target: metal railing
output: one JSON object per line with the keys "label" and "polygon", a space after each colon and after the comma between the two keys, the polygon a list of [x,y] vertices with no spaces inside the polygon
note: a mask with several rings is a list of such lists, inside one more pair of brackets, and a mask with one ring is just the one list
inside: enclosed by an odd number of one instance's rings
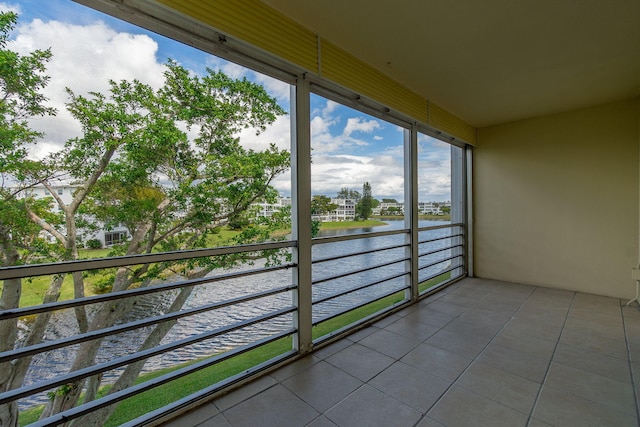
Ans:
{"label": "metal railing", "polygon": [[[140,425],[159,419],[172,411],[187,407],[261,371],[296,356],[295,344],[298,288],[294,275],[297,264],[288,262],[267,266],[238,266],[232,271],[214,271],[204,277],[180,280],[168,275],[146,286],[98,295],[0,311],[0,322],[19,322],[28,333],[28,325],[40,316],[52,316],[49,327],[59,329],[58,323],[72,325],[76,322],[73,311],[81,308],[94,316],[105,307],[126,304],[130,309],[119,320],[95,329],[69,327],[66,334],[47,333],[43,341],[27,343],[23,336],[13,349],[0,353],[0,367],[31,362],[24,382],[0,394],[0,405],[18,404],[21,411],[29,411],[34,406],[46,404],[70,384],[84,384],[91,379],[103,378],[102,391],[91,399],[35,422],[36,426],[59,425],[94,413],[105,408],[197,375],[205,377],[224,363],[241,360],[242,355],[251,352],[253,356],[222,375],[211,375],[211,382],[196,390],[189,390],[158,407],[142,407],[142,414],[132,414],[126,425]],[[315,345],[411,302],[412,287],[419,285],[423,294],[464,275],[464,228],[461,223],[419,229],[418,259],[412,259],[408,229],[312,239],[312,277],[311,289],[312,325],[298,327],[312,327]],[[22,279],[26,284],[33,276],[51,276],[173,262],[182,263],[192,260],[271,250],[291,251],[297,245],[294,240],[250,245],[12,267],[0,269],[0,280]],[[56,370],[43,368],[38,363],[61,352],[72,361],[80,347],[92,343],[101,343],[90,362],[73,369],[69,360]],[[137,364],[141,365],[137,380],[118,390],[111,389],[123,371]],[[163,338],[157,342],[146,343],[155,328],[164,328]],[[180,294],[185,300],[177,304]],[[412,271],[417,271],[418,277],[412,277]]]}

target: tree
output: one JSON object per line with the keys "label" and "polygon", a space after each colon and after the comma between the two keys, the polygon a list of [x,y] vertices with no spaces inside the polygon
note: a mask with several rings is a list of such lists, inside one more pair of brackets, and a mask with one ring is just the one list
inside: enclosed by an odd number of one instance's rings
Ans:
{"label": "tree", "polygon": [[336,198],[341,199],[350,199],[354,201],[356,203],[358,203],[361,197],[361,194],[356,190],[350,190],[349,188],[343,187],[338,193]]}
{"label": "tree", "polygon": [[363,185],[362,196],[356,207],[356,211],[361,220],[367,220],[371,216],[372,208],[372,192],[370,184],[366,181]]}
{"label": "tree", "polygon": [[[68,141],[63,149],[29,171],[47,189],[60,214],[55,216],[41,206],[21,199],[20,214],[10,217],[20,219],[33,235],[43,230],[56,239],[57,259],[78,259],[78,237],[82,228],[95,226],[96,221],[105,227],[124,223],[130,237],[118,253],[130,255],[169,250],[184,250],[208,246],[208,238],[220,228],[243,217],[254,202],[274,200],[277,194],[271,183],[274,178],[289,168],[290,154],[273,146],[261,151],[244,149],[236,136],[244,128],[254,128],[259,133],[284,112],[261,86],[248,81],[231,79],[222,73],[210,70],[202,78],[170,60],[166,67],[164,86],[158,90],[138,81],[110,82],[109,94],[93,92],[85,96],[69,90],[68,110],[82,125],[82,136]],[[168,271],[188,279],[202,277],[215,268],[242,261],[242,254],[212,259],[197,259],[181,263],[145,264],[104,273],[113,292],[148,285]],[[84,403],[96,399],[102,378],[98,377],[69,384],[57,391],[43,412],[42,418],[75,407],[82,392]],[[74,311],[81,332],[109,327],[135,304],[134,297],[118,303],[105,303],[89,315],[82,306]],[[30,362],[28,357],[15,364],[4,364],[0,379],[3,390],[19,387]],[[93,364],[101,343],[99,339],[79,345],[69,370],[78,370]],[[78,187],[70,203],[65,203],[54,190],[52,176],[41,174],[49,169]],[[269,236],[270,227],[264,221],[245,228],[236,238],[236,243],[256,242]],[[34,95],[46,82],[48,78],[36,79],[39,64],[50,58],[50,53],[37,53],[41,62],[31,59],[32,71],[31,103],[42,103],[45,99]],[[108,392],[113,393],[131,385],[144,365],[142,361],[128,366]],[[142,339],[140,350],[157,345],[172,326],[171,321],[158,325]],[[51,314],[40,314],[33,322],[26,345],[31,345],[41,341]],[[3,309],[18,305],[21,283],[3,283]],[[73,425],[102,425],[114,408],[110,407],[74,420]],[[10,351],[15,344],[15,320],[0,323],[1,345]],[[0,405],[0,425],[14,425],[17,415],[15,405]],[[58,300],[64,276],[58,274],[51,281],[45,302]],[[0,61],[4,92],[8,94],[17,71]],[[16,261],[11,256],[13,245],[4,234],[0,238],[4,264]],[[193,289],[184,287],[175,297],[168,311],[179,310]],[[84,296],[84,280],[81,274],[73,273],[74,297]],[[14,155],[4,147],[1,167],[26,153],[14,148]],[[2,14],[3,48],[16,17],[8,19]],[[32,141],[41,135],[22,131]],[[281,229],[283,219],[277,216],[274,220]],[[2,133],[13,130],[3,122]],[[0,218],[0,232],[10,226],[2,223]],[[3,50],[1,59],[13,57]],[[51,111],[34,109],[35,113],[43,114]],[[11,147],[19,147],[17,136]]]}
{"label": "tree", "polygon": [[[53,160],[75,180],[83,183],[70,205],[58,204],[68,217],[67,240],[75,233],[73,222],[78,213],[86,213],[107,224],[125,223],[131,237],[123,250],[127,255],[149,253],[154,250],[183,250],[207,246],[207,238],[220,227],[239,221],[253,203],[263,200],[273,201],[277,194],[269,183],[289,167],[289,153],[272,146],[263,151],[246,150],[235,136],[242,128],[256,128],[259,133],[284,112],[262,87],[246,80],[233,80],[222,73],[211,70],[202,78],[190,74],[188,70],[174,62],[168,62],[164,85],[158,92],[138,81],[111,82],[110,96],[94,93],[89,98],[70,92],[69,111],[82,123],[84,136],[68,142],[65,152]],[[211,270],[241,259],[236,256],[222,259],[197,259],[184,264],[143,265],[134,269],[122,268],[112,273],[112,291],[121,291],[141,283],[144,287],[168,268],[188,279],[203,277]],[[86,386],[81,381],[65,389],[69,392],[58,393],[43,413],[43,418],[77,405],[81,392],[85,390],[85,401],[96,399],[101,378],[92,378]],[[104,304],[81,330],[95,330],[110,326],[135,303],[131,300],[117,304]],[[70,370],[77,370],[92,365],[101,342],[94,340],[80,345]],[[111,389],[112,393],[132,385],[144,364],[140,362],[127,367]],[[165,323],[155,327],[141,345],[141,350],[157,345],[173,324]],[[111,412],[108,408],[76,420],[77,425],[101,425]],[[264,237],[264,229],[253,227],[239,235],[238,240],[246,244]],[[178,293],[170,310],[179,310],[193,288],[184,288]],[[180,127],[180,123],[198,135],[192,141]]]}
{"label": "tree", "polygon": [[334,211],[338,208],[337,204],[333,203],[329,197],[322,195],[313,195],[311,202],[311,213],[314,215],[320,215],[327,214]]}
{"label": "tree", "polygon": [[396,199],[388,198],[383,198],[382,201],[382,203],[398,203]]}
{"label": "tree", "polygon": [[[46,106],[47,99],[42,92],[50,79],[43,74],[51,57],[50,50],[37,50],[27,55],[20,55],[7,48],[9,34],[17,23],[17,14],[10,12],[0,12],[0,265],[4,267],[29,262],[33,259],[46,260],[54,248],[39,236],[40,228],[27,218],[27,210],[38,212],[53,224],[58,218],[48,212],[48,201],[37,201],[28,195],[29,188],[37,182],[35,177],[42,171],[41,165],[27,158],[27,147],[38,139],[42,134],[30,128],[28,122],[30,118],[55,114],[55,109]],[[0,393],[22,383],[26,372],[25,364],[7,362],[0,365]],[[19,306],[22,289],[22,279],[3,280],[0,301],[0,310],[9,310]],[[0,353],[13,349],[16,338],[18,318],[0,321]],[[18,409],[15,403],[0,405],[0,425],[17,425]]]}

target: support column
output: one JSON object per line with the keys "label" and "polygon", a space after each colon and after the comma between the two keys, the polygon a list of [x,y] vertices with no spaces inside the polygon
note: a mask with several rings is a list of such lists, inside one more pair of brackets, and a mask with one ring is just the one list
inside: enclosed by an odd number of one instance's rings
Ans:
{"label": "support column", "polygon": [[293,252],[293,261],[298,264],[293,274],[293,282],[297,285],[297,289],[294,293],[294,303],[297,307],[297,315],[295,320],[298,331],[294,338],[294,348],[301,354],[306,354],[312,350],[312,337],[311,244],[312,235],[311,218],[311,153],[310,130],[310,99],[309,82],[302,77],[298,79],[297,85],[291,89],[292,116],[291,121],[291,134],[292,145],[291,149],[292,181],[292,238],[298,243]]}
{"label": "support column", "polygon": [[407,279],[410,285],[410,297],[413,302],[417,301],[419,296],[418,263],[418,243],[419,239],[418,232],[418,163],[417,132],[416,126],[414,124],[410,130],[405,128],[404,135],[404,145],[405,149],[404,162],[404,187],[405,202],[404,207],[405,225],[410,231],[405,242],[409,244],[405,252],[406,255],[410,260],[406,262],[406,269],[411,273]]}

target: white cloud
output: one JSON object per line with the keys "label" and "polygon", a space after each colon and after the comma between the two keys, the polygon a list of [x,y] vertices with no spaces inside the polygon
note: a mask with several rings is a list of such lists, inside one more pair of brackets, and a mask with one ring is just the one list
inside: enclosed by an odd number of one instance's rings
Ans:
{"label": "white cloud", "polygon": [[13,12],[19,14],[21,13],[21,9],[19,5],[7,3],[5,2],[0,2],[0,11],[5,12]]}
{"label": "white cloud", "polygon": [[357,132],[371,133],[373,131],[382,127],[377,120],[370,120],[366,121],[359,117],[355,118],[349,118],[345,127],[342,134],[346,137],[350,137],[352,133]]}
{"label": "white cloud", "polygon": [[46,74],[50,76],[50,81],[44,93],[49,99],[48,105],[55,107],[59,111],[55,118],[37,118],[32,121],[32,125],[35,129],[45,132],[45,138],[34,150],[32,154],[36,157],[41,157],[55,147],[59,148],[67,139],[80,135],[80,126],[66,110],[65,103],[69,100],[64,88],[68,87],[78,94],[85,94],[89,91],[107,92],[109,80],[138,79],[157,88],[162,84],[164,66],[157,61],[156,55],[158,47],[156,42],[148,36],[118,32],[109,27],[103,21],[97,21],[89,25],[76,25],[55,21],[44,22],[37,19],[18,26],[15,40],[9,43],[9,48],[22,54],[27,54],[33,50],[50,48],[53,56],[47,67]]}
{"label": "white cloud", "polygon": [[257,151],[260,151],[268,148],[269,144],[273,143],[280,149],[291,150],[290,123],[290,115],[286,115],[280,117],[262,133],[257,136],[254,129],[243,129],[239,135],[240,142],[243,147]]}
{"label": "white cloud", "polygon": [[362,186],[366,181],[371,185],[373,196],[378,198],[385,197],[403,198],[404,184],[402,159],[387,153],[373,153],[368,156],[322,154],[314,157],[312,165],[312,190],[314,194],[324,194],[331,197],[335,197],[337,191],[344,187],[360,191],[362,190]]}

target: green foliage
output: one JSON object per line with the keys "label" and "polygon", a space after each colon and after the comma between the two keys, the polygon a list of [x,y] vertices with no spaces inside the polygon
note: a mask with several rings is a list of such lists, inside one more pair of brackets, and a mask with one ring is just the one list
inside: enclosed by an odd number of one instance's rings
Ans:
{"label": "green foliage", "polygon": [[311,202],[311,213],[314,215],[320,215],[327,214],[337,209],[339,205],[332,203],[331,198],[323,195],[313,195]]}
{"label": "green foliage", "polygon": [[312,220],[311,224],[312,228],[312,237],[316,237],[320,234],[319,233],[321,225],[321,222],[317,220]]}
{"label": "green foliage", "polygon": [[372,192],[370,184],[366,181],[363,185],[363,189],[362,196],[358,203],[357,202],[356,211],[357,217],[362,220],[367,220],[371,216],[372,210]]}
{"label": "green foliage", "polygon": [[356,203],[360,200],[361,196],[361,195],[358,191],[349,189],[350,188],[343,188],[337,193],[337,198],[344,199],[351,199],[355,201]]}
{"label": "green foliage", "polygon": [[44,261],[50,260],[53,253],[58,247],[43,240],[39,235],[40,228],[28,218],[28,211],[35,212],[52,222],[59,223],[61,217],[50,212],[50,200],[37,200],[29,196],[29,188],[37,183],[45,169],[43,165],[27,158],[27,146],[35,142],[42,134],[30,128],[28,122],[30,118],[56,114],[55,110],[45,105],[47,99],[42,93],[49,79],[44,73],[52,52],[48,50],[36,50],[27,55],[21,55],[6,48],[10,35],[17,22],[17,15],[12,12],[0,12],[0,265],[15,265],[33,260]]}
{"label": "green foliage", "polygon": [[92,249],[100,249],[102,248],[102,244],[100,240],[98,239],[88,239],[86,243],[87,248]]}

